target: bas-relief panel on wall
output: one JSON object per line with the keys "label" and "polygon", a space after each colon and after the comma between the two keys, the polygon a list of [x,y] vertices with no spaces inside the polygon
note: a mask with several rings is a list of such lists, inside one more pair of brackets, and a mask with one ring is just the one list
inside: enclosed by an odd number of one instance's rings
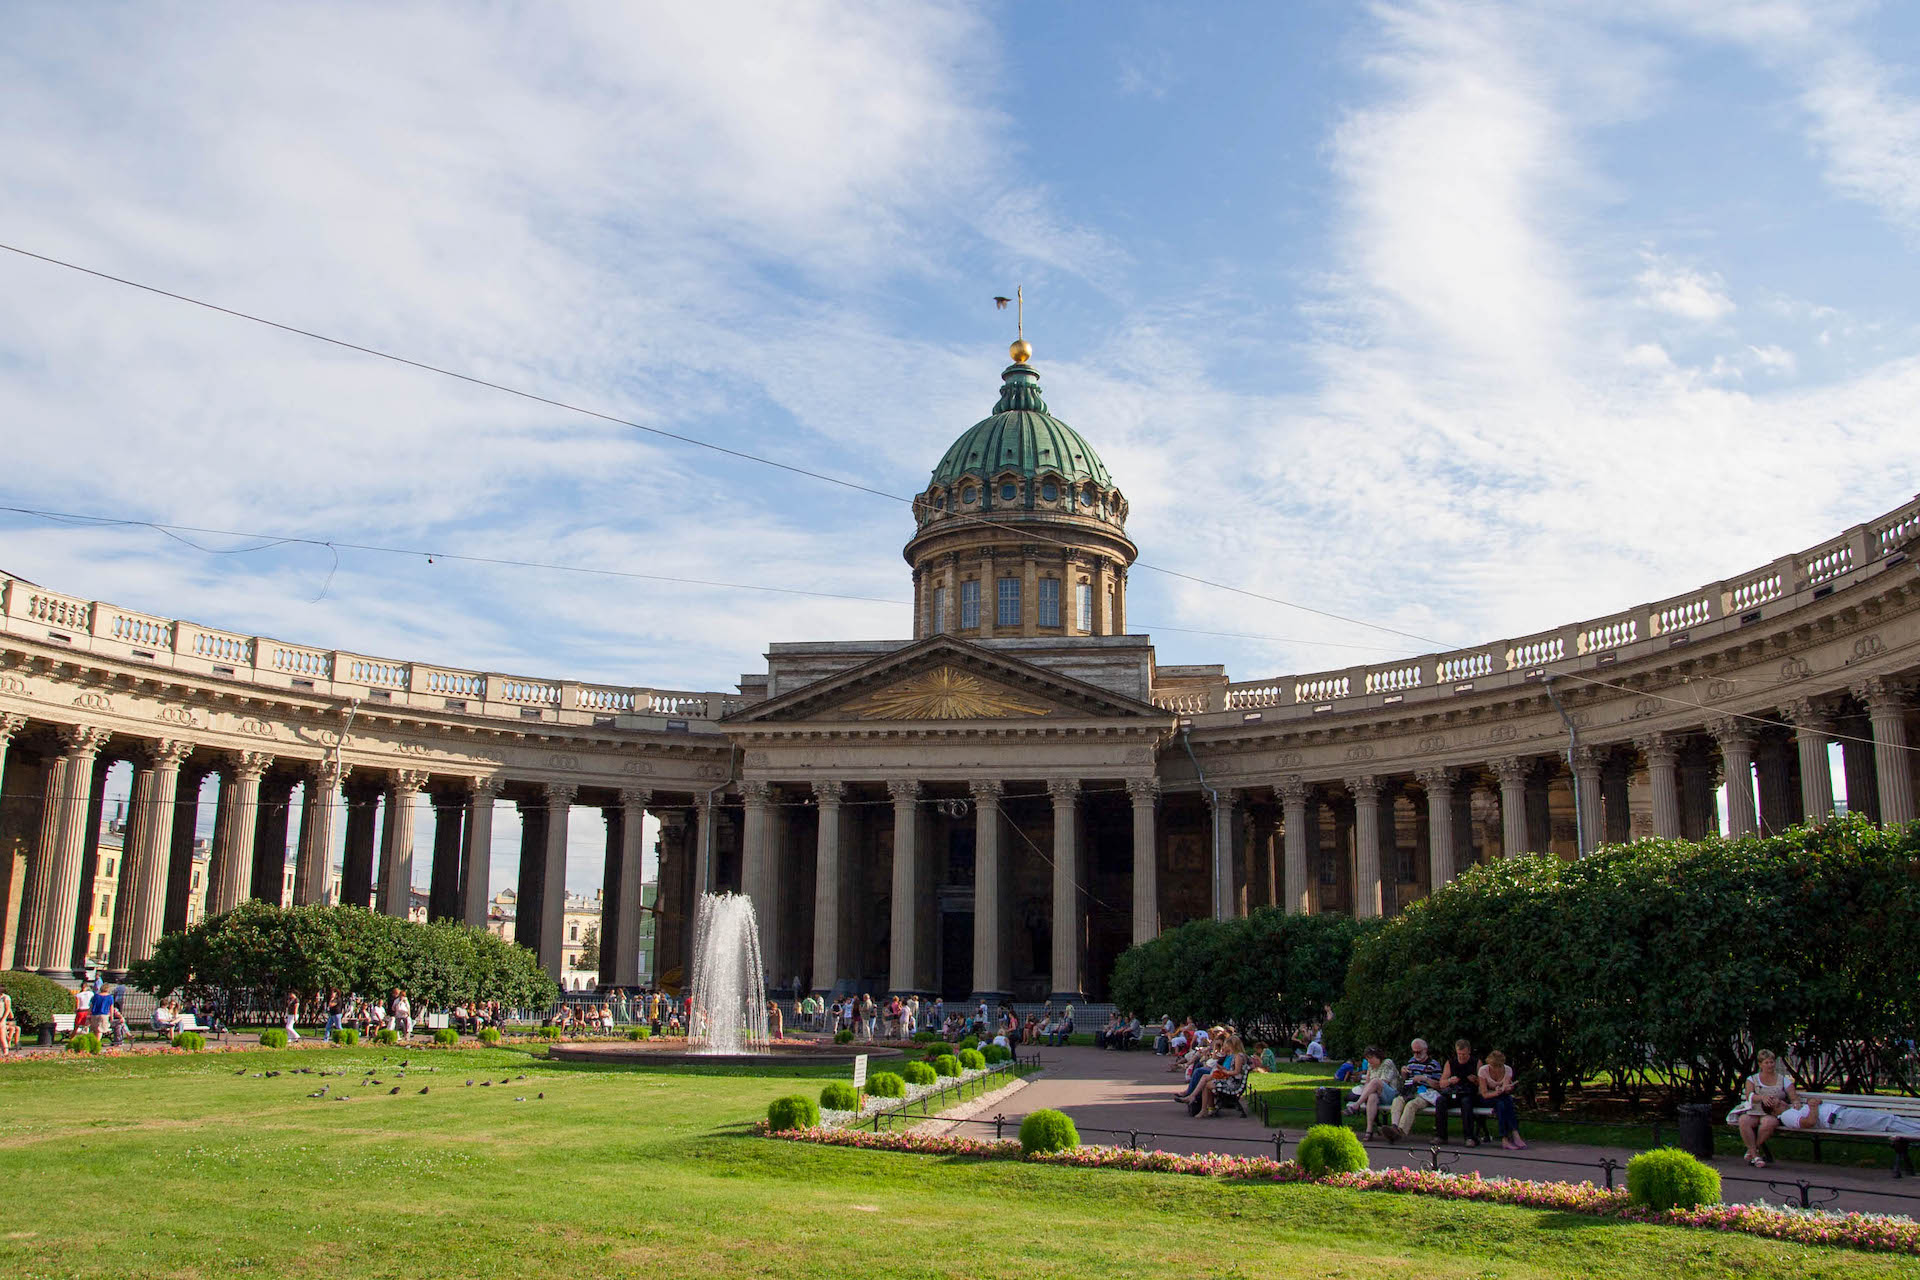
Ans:
{"label": "bas-relief panel on wall", "polygon": [[1043,703],[1032,701],[955,667],[942,665],[849,703],[847,710],[864,719],[917,720],[940,719],[998,719],[1047,715],[1053,709]]}

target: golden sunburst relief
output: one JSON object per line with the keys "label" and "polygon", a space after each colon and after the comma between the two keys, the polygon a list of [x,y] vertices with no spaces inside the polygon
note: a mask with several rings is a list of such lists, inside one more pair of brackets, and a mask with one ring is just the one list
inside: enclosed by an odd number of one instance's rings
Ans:
{"label": "golden sunburst relief", "polygon": [[852,704],[849,709],[863,718],[894,719],[987,719],[1045,715],[1051,709],[1044,705],[1025,701],[992,686],[976,676],[949,666],[942,666],[875,693]]}

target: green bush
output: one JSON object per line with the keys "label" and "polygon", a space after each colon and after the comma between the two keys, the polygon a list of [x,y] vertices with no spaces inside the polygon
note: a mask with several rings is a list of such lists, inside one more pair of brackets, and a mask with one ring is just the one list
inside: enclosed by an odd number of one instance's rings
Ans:
{"label": "green bush", "polygon": [[69,1040],[68,1051],[72,1053],[98,1055],[101,1050],[101,1041],[98,1036],[87,1032],[76,1032]]}
{"label": "green bush", "polygon": [[844,1028],[835,1032],[833,1038],[835,1044],[844,1044],[851,1043],[854,1039],[854,1033],[849,1029]]}
{"label": "green bush", "polygon": [[433,1033],[433,1042],[439,1045],[448,1046],[457,1045],[460,1037],[458,1031],[451,1027],[436,1029]]}
{"label": "green bush", "polygon": [[635,1026],[628,1029],[626,1033],[627,1038],[631,1041],[639,1041],[647,1038],[647,1029]]}
{"label": "green bush", "polygon": [[869,1095],[876,1098],[904,1098],[906,1081],[897,1073],[884,1071],[875,1073],[869,1077],[866,1090]]}
{"label": "green bush", "polygon": [[768,1107],[768,1122],[771,1129],[777,1132],[814,1127],[820,1123],[819,1108],[813,1099],[804,1095],[796,1094],[775,1099]]}
{"label": "green bush", "polygon": [[981,1052],[986,1061],[990,1064],[996,1064],[1007,1061],[1012,1055],[1010,1050],[1004,1046],[997,1044],[989,1043]]}
{"label": "green bush", "polygon": [[197,1052],[205,1049],[206,1041],[204,1034],[192,1031],[178,1033],[173,1042],[174,1047],[190,1052]]}
{"label": "green bush", "polygon": [[341,1045],[350,1046],[358,1045],[360,1038],[359,1032],[352,1028],[342,1027],[335,1032],[335,1042]]}
{"label": "green bush", "polygon": [[489,1045],[497,1045],[501,1039],[501,1033],[497,1027],[487,1027],[480,1030],[479,1037],[482,1043]]}
{"label": "green bush", "polygon": [[1070,1117],[1056,1110],[1040,1109],[1029,1114],[1022,1122],[1019,1132],[1019,1138],[1024,1154],[1032,1154],[1076,1149],[1080,1144],[1076,1128]]}
{"label": "green bush", "polygon": [[556,1026],[549,1025],[540,1027],[537,1033],[541,1039],[548,1041],[558,1041],[561,1037],[561,1029]]}
{"label": "green bush", "polygon": [[960,1060],[950,1053],[941,1055],[933,1060],[932,1065],[933,1069],[938,1076],[945,1077],[958,1077],[961,1071]]}
{"label": "green bush", "polygon": [[0,972],[0,987],[11,995],[16,1020],[24,1033],[37,1033],[42,1025],[51,1025],[56,1015],[74,1014],[76,1007],[74,992],[56,982],[41,975],[19,971]]}
{"label": "green bush", "polygon": [[1332,1173],[1356,1172],[1370,1167],[1367,1152],[1357,1136],[1347,1127],[1336,1125],[1317,1125],[1308,1129],[1296,1147],[1295,1159],[1308,1174],[1317,1177]]}
{"label": "green bush", "polygon": [[951,1044],[938,1040],[930,1040],[924,1044],[925,1058],[930,1062],[944,1055],[950,1055],[954,1053],[954,1048]]}
{"label": "green bush", "polygon": [[937,1078],[935,1068],[926,1062],[912,1061],[904,1065],[902,1075],[907,1083],[918,1085],[932,1085]]}
{"label": "green bush", "polygon": [[270,1028],[260,1033],[259,1042],[262,1046],[277,1049],[285,1049],[288,1045],[288,1035],[284,1029],[276,1028]]}
{"label": "green bush", "polygon": [[382,1045],[396,1045],[399,1041],[399,1032],[393,1028],[383,1028],[376,1033],[376,1042]]}
{"label": "green bush", "polygon": [[1657,1210],[1695,1207],[1719,1202],[1721,1198],[1721,1179],[1719,1173],[1689,1153],[1677,1148],[1663,1148],[1641,1153],[1630,1158],[1627,1169],[1627,1184],[1630,1203]]}
{"label": "green bush", "polygon": [[937,1033],[930,1030],[922,1030],[914,1033],[912,1038],[915,1042],[923,1044],[933,1041],[937,1038]]}
{"label": "green bush", "polygon": [[822,1109],[842,1111],[860,1111],[860,1101],[858,1093],[850,1083],[842,1081],[833,1081],[824,1086],[819,1097],[819,1104]]}
{"label": "green bush", "polygon": [[973,1070],[983,1070],[987,1065],[987,1060],[981,1051],[969,1048],[961,1050],[957,1057],[962,1068]]}

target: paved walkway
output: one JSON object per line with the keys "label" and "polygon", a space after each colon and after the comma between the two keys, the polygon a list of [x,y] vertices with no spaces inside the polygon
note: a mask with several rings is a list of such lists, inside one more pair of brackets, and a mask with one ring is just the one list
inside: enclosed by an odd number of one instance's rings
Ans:
{"label": "paved walkway", "polygon": [[[1131,1136],[1140,1147],[1187,1153],[1273,1154],[1274,1131],[1256,1121],[1228,1114],[1214,1119],[1191,1118],[1173,1098],[1185,1081],[1167,1069],[1167,1060],[1143,1051],[1122,1053],[1077,1047],[1049,1048],[1039,1049],[1047,1071],[1006,1100],[1005,1115],[1014,1122],[1034,1109],[1055,1108],[1071,1115],[1088,1144],[1127,1145]],[[1763,1171],[1750,1168],[1737,1156],[1718,1156],[1712,1163],[1722,1173],[1724,1194],[1729,1200],[1799,1204],[1798,1181],[1842,1189],[1829,1208],[1920,1215],[1920,1178],[1893,1179],[1889,1163],[1872,1170],[1786,1159]],[[1487,1175],[1604,1183],[1603,1157],[1617,1161],[1616,1185],[1624,1185],[1624,1165],[1634,1150],[1536,1141],[1524,1152],[1503,1152],[1497,1144],[1472,1150],[1456,1142],[1440,1149],[1443,1166],[1454,1173],[1477,1170]],[[1372,1143],[1368,1148],[1373,1167],[1400,1166],[1431,1167],[1430,1145],[1394,1148]],[[1303,1130],[1282,1129],[1288,1155]],[[985,1136],[983,1126],[964,1126],[959,1131]],[[1813,1191],[1815,1202],[1831,1193]]]}

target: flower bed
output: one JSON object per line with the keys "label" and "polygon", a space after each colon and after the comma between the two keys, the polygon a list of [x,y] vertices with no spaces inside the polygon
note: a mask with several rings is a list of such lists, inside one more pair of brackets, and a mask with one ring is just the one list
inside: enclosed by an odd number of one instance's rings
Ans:
{"label": "flower bed", "polygon": [[956,1077],[936,1077],[935,1083],[924,1085],[906,1081],[904,1097],[899,1098],[877,1097],[863,1094],[860,1112],[822,1109],[822,1127],[847,1125],[882,1112],[903,1112],[921,1098],[940,1089],[975,1080],[992,1073],[992,1068],[962,1068]]}
{"label": "flower bed", "polygon": [[1026,1157],[1015,1139],[976,1139],[953,1135],[863,1131],[826,1125],[771,1134],[763,1120],[756,1131],[779,1139],[853,1148],[984,1159],[1017,1160],[1082,1168],[1104,1168],[1287,1183],[1309,1182],[1346,1190],[1426,1195],[1577,1213],[1636,1222],[1738,1232],[1798,1243],[1920,1255],[1920,1223],[1903,1216],[1809,1210],[1750,1204],[1703,1206],[1695,1209],[1658,1211],[1630,1206],[1625,1189],[1606,1189],[1589,1182],[1543,1182],[1398,1168],[1310,1177],[1293,1161],[1214,1154],[1195,1155],[1097,1146]]}

